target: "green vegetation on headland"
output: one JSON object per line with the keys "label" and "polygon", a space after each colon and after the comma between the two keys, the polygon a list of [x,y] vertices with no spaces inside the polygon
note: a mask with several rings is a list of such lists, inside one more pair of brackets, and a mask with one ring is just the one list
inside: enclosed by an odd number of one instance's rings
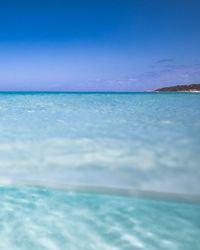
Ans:
{"label": "green vegetation on headland", "polygon": [[192,84],[188,85],[178,85],[170,87],[165,87],[154,90],[153,92],[200,92],[200,84]]}

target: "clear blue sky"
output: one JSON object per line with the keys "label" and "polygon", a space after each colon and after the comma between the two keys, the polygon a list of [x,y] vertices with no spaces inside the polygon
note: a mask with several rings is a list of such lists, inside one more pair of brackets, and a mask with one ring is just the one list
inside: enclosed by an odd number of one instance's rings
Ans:
{"label": "clear blue sky", "polygon": [[86,91],[139,91],[177,84],[200,83],[200,0],[70,0],[17,0],[1,0],[0,5],[0,90],[7,90]]}

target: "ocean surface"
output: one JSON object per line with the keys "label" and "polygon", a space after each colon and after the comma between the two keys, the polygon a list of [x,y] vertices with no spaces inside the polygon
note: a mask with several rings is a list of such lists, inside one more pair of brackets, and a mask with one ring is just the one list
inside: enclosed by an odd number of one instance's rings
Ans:
{"label": "ocean surface", "polygon": [[182,249],[200,249],[200,112],[200,93],[194,93],[111,93],[102,94],[76,93],[0,93],[0,239],[0,249],[54,249],[81,249],[85,250],[96,249],[107,249],[111,250],[124,249]]}

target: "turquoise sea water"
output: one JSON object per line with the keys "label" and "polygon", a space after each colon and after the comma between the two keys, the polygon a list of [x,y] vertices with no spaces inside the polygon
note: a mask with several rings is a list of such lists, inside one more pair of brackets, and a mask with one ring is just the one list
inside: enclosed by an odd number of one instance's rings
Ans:
{"label": "turquoise sea water", "polygon": [[[0,212],[0,249],[185,249],[198,249],[200,242],[200,207],[199,203],[200,197],[200,93],[145,93],[123,94],[74,94],[20,93],[12,94],[0,93],[0,199],[1,203]],[[123,195],[129,193],[134,194],[130,196]],[[191,200],[196,202],[185,202]]]}
{"label": "turquoise sea water", "polygon": [[199,205],[182,203],[159,201],[140,198],[113,196],[102,194],[99,195],[86,193],[69,192],[39,188],[0,188],[1,205],[0,212],[0,249],[44,250],[47,249],[53,250],[62,249],[79,250],[78,249],[94,250],[98,249],[113,250],[132,250],[147,249],[151,250],[188,249],[195,250],[199,249],[200,230]]}

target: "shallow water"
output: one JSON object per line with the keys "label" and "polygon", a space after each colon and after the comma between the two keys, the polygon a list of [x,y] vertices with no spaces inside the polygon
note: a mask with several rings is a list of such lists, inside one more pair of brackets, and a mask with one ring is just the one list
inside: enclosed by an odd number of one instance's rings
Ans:
{"label": "shallow water", "polygon": [[64,249],[76,250],[80,249],[89,250],[120,250],[147,249],[152,250],[185,249],[190,250],[199,249],[200,227],[199,204],[192,204],[169,202],[138,198],[86,193],[70,192],[40,188],[10,188],[0,187],[1,204],[0,211],[0,249],[42,250],[47,249],[51,250]]}
{"label": "shallow water", "polygon": [[120,94],[17,94],[0,94],[0,183],[24,182],[35,183],[50,182],[58,185],[62,184],[125,188],[172,193],[200,194],[200,187],[199,183],[200,173],[200,93],[172,93],[168,94],[150,93]]}
{"label": "shallow water", "polygon": [[164,249],[197,250],[200,244],[200,183],[200,94],[194,93],[168,94],[150,93],[120,94],[60,94],[25,93],[12,94],[0,93],[0,100],[0,214],[0,249],[36,249],[40,250],[81,249],[85,250],[96,249],[122,250],[143,249]]}

